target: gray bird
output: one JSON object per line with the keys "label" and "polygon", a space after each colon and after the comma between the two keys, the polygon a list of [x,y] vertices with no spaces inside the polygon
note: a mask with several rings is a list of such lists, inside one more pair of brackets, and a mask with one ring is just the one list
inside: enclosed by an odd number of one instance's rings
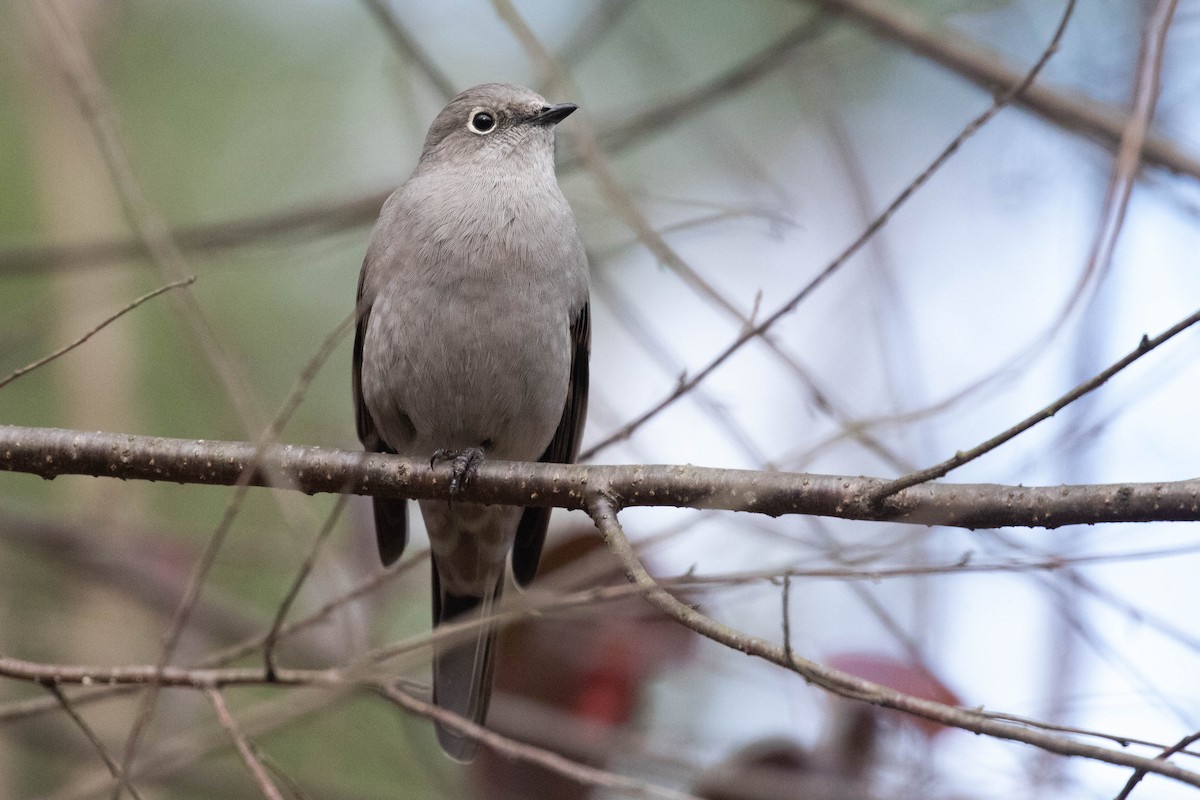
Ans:
{"label": "gray bird", "polygon": [[[358,322],[353,353],[353,388],[358,436],[368,451],[454,460],[452,490],[467,479],[482,454],[496,459],[569,463],[577,457],[586,412],[590,331],[587,261],[572,211],[559,188],[554,171],[554,126],[578,108],[572,103],[551,104],[531,90],[506,84],[483,84],[460,93],[432,121],[415,171],[384,205],[370,240],[358,284]],[[501,593],[510,549],[514,579],[524,588],[536,572],[551,510],[424,500],[420,504],[432,549],[433,625],[488,615]],[[476,640],[435,646],[432,693],[435,704],[483,724],[490,697],[495,628],[484,622]],[[386,566],[400,557],[408,538],[406,501],[375,497],[374,512],[380,557]],[[438,740],[448,755],[463,762],[473,758],[476,742],[438,724]]]}

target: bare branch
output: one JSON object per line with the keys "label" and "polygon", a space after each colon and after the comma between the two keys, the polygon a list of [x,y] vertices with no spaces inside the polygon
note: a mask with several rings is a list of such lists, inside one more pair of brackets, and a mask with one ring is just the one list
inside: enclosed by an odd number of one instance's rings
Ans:
{"label": "bare branch", "polygon": [[134,309],[149,300],[172,289],[190,285],[196,281],[195,275],[169,283],[139,297],[98,324],[73,342],[23,367],[16,370],[0,380],[0,389],[25,374],[39,368],[78,347],[100,331]]}
{"label": "bare branch", "polygon": [[[624,327],[646,355],[667,375],[676,376],[686,374],[685,366],[675,355],[669,346],[636,310],[637,306],[626,293],[618,281],[610,280],[603,270],[596,270],[591,277],[591,290],[593,298],[603,299],[611,315]],[[714,399],[704,389],[697,387],[692,394],[692,400],[712,422],[714,426],[724,431],[728,439],[739,448],[752,465],[767,469],[775,467],[728,407]]]}
{"label": "bare branch", "polygon": [[[1186,750],[1188,745],[1200,740],[1200,732],[1195,732],[1184,737],[1158,755],[1156,759],[1165,759],[1175,754]],[[1126,800],[1136,786],[1147,774],[1145,770],[1137,769],[1114,800]]]}
{"label": "bare branch", "polygon": [[209,687],[205,692],[213,706],[220,722],[233,740],[239,754],[263,796],[269,800],[285,800],[270,776],[230,713],[222,694],[217,688]]}
{"label": "bare branch", "polygon": [[[121,773],[120,765],[114,760],[97,734],[78,712],[71,701],[56,682],[48,681],[42,684],[52,695],[61,707],[86,736],[114,778],[119,777]],[[136,800],[141,800],[140,794],[132,784],[126,784],[131,796]]]}
{"label": "bare branch", "polygon": [[1158,2],[1143,37],[1139,69],[1133,92],[1133,107],[1127,123],[1122,130],[1102,213],[1101,225],[1088,258],[1087,273],[1102,273],[1107,269],[1124,221],[1133,185],[1141,163],[1141,156],[1151,125],[1160,90],[1160,78],[1166,38],[1176,6],[1175,0],[1166,0]]}
{"label": "bare branch", "polygon": [[[456,497],[467,502],[584,509],[588,492],[603,491],[624,506],[685,507],[745,511],[769,515],[804,514],[852,519],[977,528],[1020,526],[1053,528],[1065,525],[1124,522],[1200,520],[1200,479],[1171,482],[1030,487],[989,484],[933,484],[901,490],[877,505],[872,498],[888,482],[878,478],[708,468],[689,465],[594,466],[485,461]],[[431,468],[425,459],[305,446],[177,439],[48,428],[0,426],[0,469],[36,474],[45,478],[73,474],[212,485],[267,485],[266,474],[274,475],[281,485],[307,493],[339,493],[446,500],[449,496],[449,471]]]}
{"label": "bare branch", "polygon": [[[139,665],[102,667],[38,663],[0,655],[0,675],[16,679],[40,683],[77,684],[84,686],[109,685],[156,686],[202,689],[218,686],[251,685],[263,685],[268,683],[264,670],[260,668],[232,668],[216,669],[167,666],[160,669],[154,665]],[[315,686],[341,686],[347,683],[345,675],[337,670],[312,670],[280,669],[274,683],[280,685]]]}
{"label": "bare branch", "polygon": [[279,606],[271,627],[263,641],[264,661],[268,679],[273,680],[276,671],[275,658],[275,646],[288,612],[309,574],[324,543],[345,507],[346,495],[341,495],[331,511],[325,523],[318,533],[310,551],[292,584]]}

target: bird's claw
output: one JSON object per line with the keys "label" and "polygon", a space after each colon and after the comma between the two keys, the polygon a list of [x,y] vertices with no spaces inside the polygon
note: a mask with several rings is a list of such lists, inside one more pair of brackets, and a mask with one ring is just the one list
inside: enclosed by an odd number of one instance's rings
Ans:
{"label": "bird's claw", "polygon": [[450,496],[454,497],[471,480],[484,458],[484,451],[480,446],[462,449],[438,449],[431,458],[430,465],[432,469],[438,462],[451,461],[452,471],[450,486]]}

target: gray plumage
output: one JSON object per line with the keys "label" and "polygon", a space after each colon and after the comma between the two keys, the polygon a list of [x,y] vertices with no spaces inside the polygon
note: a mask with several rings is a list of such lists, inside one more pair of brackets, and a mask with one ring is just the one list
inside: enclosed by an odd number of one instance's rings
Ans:
{"label": "gray plumage", "polygon": [[[559,189],[554,172],[554,126],[576,108],[569,104],[552,105],[528,88],[487,83],[462,92],[433,120],[414,174],[386,202],[372,234],[360,276],[353,379],[358,434],[366,449],[429,458],[437,451],[479,448],[495,459],[570,463],[577,455],[586,411],[590,333],[587,263],[572,211]],[[420,503],[431,543],[434,624],[488,614],[501,593],[509,550],[517,583],[525,586],[535,573],[551,510],[430,501]],[[483,624],[476,639],[436,646],[434,660],[434,700],[438,705],[483,723],[490,695],[494,627]],[[388,565],[400,556],[407,539],[406,503],[402,500],[374,499],[380,558]],[[474,756],[475,742],[438,724],[438,738],[447,754],[462,761]]]}

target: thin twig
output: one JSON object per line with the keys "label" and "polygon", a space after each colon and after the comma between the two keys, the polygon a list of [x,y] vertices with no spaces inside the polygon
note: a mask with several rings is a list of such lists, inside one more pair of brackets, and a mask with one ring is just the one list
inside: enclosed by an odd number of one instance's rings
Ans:
{"label": "thin twig", "polygon": [[[643,352],[667,375],[676,376],[686,373],[683,363],[679,361],[668,345],[637,311],[637,306],[625,292],[619,281],[610,280],[605,271],[596,269],[591,276],[591,289],[593,298],[603,300],[616,322],[624,327]],[[712,397],[700,387],[693,392],[692,400],[718,428],[724,430],[729,440],[739,448],[752,465],[764,469],[776,468],[727,406]]]}
{"label": "thin twig", "polygon": [[[118,777],[121,773],[120,765],[114,760],[103,743],[93,729],[78,712],[57,683],[53,681],[44,681],[40,684],[50,693],[60,706],[85,735],[107,767],[113,777]],[[141,800],[141,796],[133,784],[126,784],[131,796],[136,800]]]}
{"label": "thin twig", "polygon": [[221,691],[214,687],[209,687],[205,692],[213,706],[221,724],[233,740],[239,754],[263,796],[269,800],[285,800],[264,767],[255,754],[250,744],[229,711]]}
{"label": "thin twig", "polygon": [[313,380],[345,336],[357,320],[357,311],[351,311],[324,338],[316,351],[298,375],[288,396],[261,436],[260,441],[264,444],[275,441],[292,418],[304,399]]}
{"label": "thin twig", "polygon": [[[1184,737],[1155,757],[1164,760],[1171,756],[1185,750],[1188,745],[1200,740],[1200,732],[1195,732]],[[1136,769],[1114,800],[1126,800],[1136,786],[1147,774],[1145,770]]]}
{"label": "thin twig", "polygon": [[[376,573],[341,595],[332,599],[307,616],[295,622],[281,625],[276,635],[276,641],[308,628],[326,619],[334,612],[346,605],[384,586],[417,567],[427,563],[428,548],[421,548],[388,571]],[[266,645],[266,634],[262,634],[220,651],[203,662],[204,666],[215,666],[229,663],[250,654],[255,650]]]}
{"label": "thin twig", "polygon": [[793,658],[791,643],[790,606],[791,575],[785,573],[782,580],[782,640],[786,661],[791,662]]}
{"label": "thin twig", "polygon": [[269,770],[274,776],[287,790],[295,800],[308,800],[308,794],[298,781],[285,772],[280,764],[268,754],[254,747],[255,755],[261,764]]}
{"label": "thin twig", "polygon": [[280,604],[270,629],[263,642],[265,667],[268,681],[273,681],[276,673],[275,658],[275,646],[288,612],[309,574],[320,552],[322,546],[331,532],[345,507],[349,495],[344,494],[339,496],[317,536],[295,579]]}
{"label": "thin twig", "polygon": [[1169,20],[1169,15],[1159,24],[1149,26],[1143,39],[1137,78],[1134,88],[1133,110],[1124,121],[1117,140],[1112,170],[1102,206],[1099,223],[1083,268],[1058,312],[1043,332],[985,378],[974,385],[981,386],[994,376],[1007,372],[1032,355],[1043,352],[1047,344],[1064,329],[1065,324],[1087,295],[1088,290],[1095,287],[1107,271],[1124,222],[1133,185],[1138,173],[1158,94],[1163,46]]}
{"label": "thin twig", "polygon": [[23,367],[16,370],[0,380],[0,389],[25,374],[39,368],[69,352],[82,344],[106,327],[147,301],[172,289],[190,285],[196,281],[195,275],[169,283],[139,297],[120,310],[113,314],[71,343]]}
{"label": "thin twig", "polygon": [[557,753],[501,735],[458,715],[427,702],[387,684],[377,684],[376,692],[413,714],[436,721],[490,748],[505,757],[534,764],[584,785],[639,798],[662,798],[666,800],[702,800],[695,796],[573,761]]}
{"label": "thin twig", "polygon": [[1151,15],[1143,37],[1137,81],[1134,87],[1132,109],[1126,124],[1122,130],[1101,217],[1101,225],[1089,256],[1087,272],[1102,273],[1107,269],[1124,221],[1132,188],[1141,162],[1143,148],[1151,127],[1155,108],[1160,92],[1160,79],[1166,38],[1176,6],[1176,0],[1160,0]]}
{"label": "thin twig", "polygon": [[884,485],[875,492],[874,502],[880,502],[900,491],[944,476],[960,466],[978,458],[1012,439],[1041,422],[1052,417],[1073,402],[1100,387],[1111,378],[1145,355],[1183,331],[1200,321],[1200,309],[1191,315],[1152,339],[1143,336],[1137,347],[1106,369],[1075,387],[1052,403],[1003,432],[968,450],[958,452],[951,458],[924,470],[899,478]]}

